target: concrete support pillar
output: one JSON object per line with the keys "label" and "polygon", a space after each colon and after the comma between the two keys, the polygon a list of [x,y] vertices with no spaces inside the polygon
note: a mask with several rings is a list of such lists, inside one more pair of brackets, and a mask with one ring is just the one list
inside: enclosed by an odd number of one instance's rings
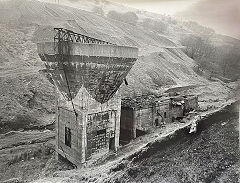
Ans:
{"label": "concrete support pillar", "polygon": [[88,121],[87,116],[87,112],[85,109],[84,112],[82,114],[82,150],[81,148],[82,152],[82,158],[81,162],[84,163],[86,162],[87,144],[87,119]]}
{"label": "concrete support pillar", "polygon": [[116,152],[119,146],[120,130],[120,124],[121,108],[121,97],[119,93],[117,91],[118,103],[118,108],[116,112],[116,116],[115,127],[115,133],[114,131],[115,135],[115,143],[114,148],[115,146],[115,150]]}
{"label": "concrete support pillar", "polygon": [[132,124],[133,122],[132,131],[132,138],[135,139],[136,137],[136,112],[134,108],[133,109],[133,115]]}
{"label": "concrete support pillar", "polygon": [[59,109],[58,104],[59,106],[59,101],[57,98],[57,102],[56,115],[55,131],[56,130],[55,136],[55,140],[56,144],[55,142],[55,148],[56,152],[55,155],[57,160],[59,160],[59,155],[58,150],[59,144],[58,146],[59,142],[58,143],[59,139]]}

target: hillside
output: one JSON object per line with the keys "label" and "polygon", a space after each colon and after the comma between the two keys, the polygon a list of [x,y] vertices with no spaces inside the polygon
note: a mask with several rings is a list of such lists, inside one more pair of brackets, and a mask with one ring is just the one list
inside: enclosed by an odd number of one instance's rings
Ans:
{"label": "hillside", "polygon": [[18,115],[23,119],[25,115],[29,119],[23,127],[31,123],[39,125],[53,122],[53,118],[56,96],[54,92],[54,88],[40,72],[44,68],[42,63],[36,52],[36,42],[43,41],[48,41],[53,39],[53,27],[63,27],[88,35],[122,45],[138,46],[140,57],[136,64],[128,76],[129,84],[128,88],[122,87],[123,94],[127,92],[132,93],[137,92],[137,93],[153,91],[157,91],[162,87],[176,84],[183,85],[202,83],[207,81],[195,73],[192,68],[196,65],[194,61],[187,57],[180,49],[181,45],[167,34],[149,30],[144,28],[140,18],[137,25],[133,25],[108,18],[83,10],[54,4],[50,4],[38,1],[30,0],[10,0],[8,1],[0,1],[0,22],[1,26],[0,35],[1,58],[0,56],[1,67],[1,71],[0,75],[1,79],[0,100],[2,101],[0,104],[1,113],[0,117],[3,131],[8,129],[14,128],[14,124],[20,121]]}
{"label": "hillside", "polygon": [[[35,125],[41,125],[53,123],[54,119],[56,95],[54,90],[54,86],[50,84],[41,71],[44,67],[36,51],[36,42],[49,41],[53,39],[54,32],[53,27],[63,27],[87,35],[121,45],[127,45],[139,47],[139,58],[127,77],[129,85],[121,85],[121,91],[123,96],[129,96],[144,93],[160,93],[172,87],[193,86],[204,85],[208,86],[210,83],[206,78],[204,74],[199,75],[197,63],[186,55],[183,51],[180,41],[185,36],[201,35],[201,32],[195,32],[193,27],[177,21],[170,17],[128,8],[121,12],[114,12],[112,17],[108,13],[117,9],[120,5],[106,1],[84,1],[81,6],[79,3],[70,1],[63,1],[65,5],[59,5],[33,0],[6,0],[0,2],[0,22],[1,26],[0,35],[0,57],[1,69],[0,76],[1,80],[0,97],[0,125],[1,131],[20,128],[13,125],[21,121],[17,118],[29,119],[21,125],[22,129],[30,124]],[[216,40],[221,43],[236,44],[230,38],[225,41],[222,37],[218,36]],[[123,14],[127,11],[133,11],[136,15],[133,22],[132,14]],[[94,12],[96,7],[102,9],[102,13]],[[224,91],[226,86],[220,86]],[[69,7],[69,4],[78,8]],[[125,20],[120,18],[125,15]]]}
{"label": "hillside", "polygon": [[[69,169],[68,165],[64,168],[64,164],[55,162],[54,165],[48,166],[52,161],[52,152],[54,141],[54,131],[44,129],[55,122],[55,113],[57,96],[53,85],[47,80],[42,71],[44,66],[37,53],[36,42],[53,40],[53,27],[63,27],[87,35],[121,45],[135,46],[139,48],[139,58],[127,77],[128,85],[123,84],[120,89],[122,96],[132,96],[144,93],[159,94],[165,92],[176,91],[185,94],[198,94],[201,111],[213,110],[224,105],[228,101],[234,97],[238,86],[236,82],[225,83],[217,78],[211,76],[204,70],[199,71],[199,63],[185,54],[181,41],[187,37],[201,36],[204,31],[198,32],[190,25],[167,16],[147,12],[125,7],[121,5],[104,0],[93,0],[80,2],[69,0],[64,0],[61,5],[46,3],[51,0],[0,0],[0,108],[0,133],[3,146],[0,155],[0,167],[1,173],[0,182],[13,177],[20,177],[29,181],[53,173],[57,169],[62,170]],[[237,40],[227,37],[219,36],[215,34],[210,41],[217,45],[231,46],[238,44]]]}
{"label": "hillside", "polygon": [[[239,13],[240,5],[239,1],[237,0],[226,1],[224,0],[209,0],[207,1],[199,1],[194,4],[191,8],[186,10],[182,12],[178,12],[176,16],[189,20],[196,21],[205,26],[215,28],[218,32],[218,33],[231,36],[240,39],[240,34],[238,26],[240,19]],[[220,17],[221,22],[220,24],[219,19]]]}
{"label": "hillside", "polygon": [[[63,27],[78,32],[121,45],[127,45],[139,47],[139,58],[127,77],[129,85],[122,85],[121,90],[123,96],[129,96],[144,93],[160,93],[171,87],[210,85],[210,81],[206,79],[204,72],[199,72],[197,63],[186,55],[182,50],[182,46],[179,41],[185,36],[191,36],[200,35],[206,32],[205,28],[197,29],[200,32],[196,32],[193,26],[178,22],[171,18],[140,11],[134,10],[138,18],[129,22],[128,17],[131,21],[132,16],[127,16],[124,21],[120,18],[127,15],[115,12],[115,17],[110,18],[107,13],[113,11],[110,9],[116,10],[117,5],[109,2],[101,1],[101,6],[104,13],[101,15],[95,12],[91,12],[83,10],[85,8],[89,10],[100,5],[91,1],[85,3],[82,9],[69,7],[68,6],[52,4],[34,0],[8,0],[4,1],[0,1],[0,21],[1,25],[0,52],[1,71],[0,75],[1,79],[0,100],[0,113],[1,131],[20,128],[13,125],[21,121],[20,118],[27,119],[21,127],[24,128],[30,124],[35,125],[40,125],[53,123],[54,119],[56,95],[53,87],[47,80],[41,72],[44,67],[36,51],[36,42],[47,41],[52,40],[54,34],[53,27]],[[228,45],[235,44],[233,39],[219,36],[214,36],[219,45],[224,43]],[[225,91],[225,86],[219,86]]]}

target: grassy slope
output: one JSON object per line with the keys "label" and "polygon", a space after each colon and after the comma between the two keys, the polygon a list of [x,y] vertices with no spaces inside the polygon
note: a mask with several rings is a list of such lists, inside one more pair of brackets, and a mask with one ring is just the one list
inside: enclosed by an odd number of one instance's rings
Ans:
{"label": "grassy slope", "polygon": [[54,88],[43,75],[41,75],[38,71],[43,68],[42,64],[36,52],[36,45],[30,40],[34,31],[34,27],[28,27],[20,29],[12,28],[8,28],[2,23],[0,32],[1,36],[0,40],[2,44],[0,44],[1,53],[0,60],[1,65],[0,80],[0,122],[0,131],[2,132],[14,129],[23,128],[32,124],[37,124],[42,125],[45,123],[49,123],[53,122],[53,115],[55,111],[55,103]]}

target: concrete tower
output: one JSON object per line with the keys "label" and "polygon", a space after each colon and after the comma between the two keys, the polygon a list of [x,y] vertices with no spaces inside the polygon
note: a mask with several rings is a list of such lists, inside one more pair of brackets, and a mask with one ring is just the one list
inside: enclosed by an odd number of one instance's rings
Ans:
{"label": "concrete tower", "polygon": [[76,165],[79,165],[89,160],[95,159],[103,155],[111,150],[116,151],[119,145],[120,124],[121,102],[121,98],[118,92],[118,89],[135,62],[138,56],[138,49],[133,47],[120,46],[73,32],[62,28],[55,28],[56,33],[53,42],[43,42],[37,44],[38,49],[38,53],[42,61],[45,63],[47,72],[49,76],[48,78],[56,87],[59,94],[56,127],[56,152]]}

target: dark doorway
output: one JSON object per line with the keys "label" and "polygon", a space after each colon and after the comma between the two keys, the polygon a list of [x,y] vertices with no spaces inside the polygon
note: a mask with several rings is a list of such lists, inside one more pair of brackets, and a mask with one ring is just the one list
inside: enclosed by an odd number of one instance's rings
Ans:
{"label": "dark doorway", "polygon": [[131,141],[130,140],[134,138],[134,131],[136,134],[136,127],[134,121],[134,110],[132,108],[128,107],[122,107],[121,110],[120,127],[120,144],[123,145],[127,144]]}
{"label": "dark doorway", "polygon": [[109,150],[115,151],[115,138],[113,137],[114,138],[110,138],[109,141]]}
{"label": "dark doorway", "polygon": [[71,147],[71,129],[67,127],[65,127],[65,145],[66,145],[70,147]]}

